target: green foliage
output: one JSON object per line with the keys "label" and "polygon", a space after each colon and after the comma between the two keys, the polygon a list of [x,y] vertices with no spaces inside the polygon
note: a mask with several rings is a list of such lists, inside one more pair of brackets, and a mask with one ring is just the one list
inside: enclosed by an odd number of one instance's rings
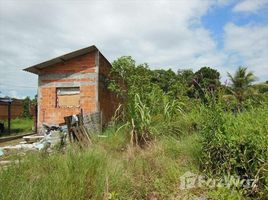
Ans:
{"label": "green foliage", "polygon": [[201,165],[205,172],[211,174],[211,175],[222,176],[226,174],[235,175],[239,176],[242,179],[250,179],[254,180],[251,188],[247,192],[247,194],[263,196],[264,185],[267,184],[265,178],[267,175],[268,153],[268,138],[267,134],[268,130],[268,111],[267,106],[265,107],[242,113],[235,115],[228,112],[224,112],[221,106],[212,100],[209,107],[203,108],[204,117],[202,133],[202,156],[200,160],[202,164]]}
{"label": "green foliage", "polygon": [[174,83],[175,85],[177,81],[177,77],[175,73],[170,69],[168,70],[153,70],[154,74],[152,78],[152,81],[158,84],[161,89],[166,93],[170,91],[171,87],[173,87]]}
{"label": "green foliage", "polygon": [[[131,133],[131,142],[141,146],[149,141],[153,138],[157,136],[157,138],[165,136],[177,138],[182,138],[186,135],[189,135],[201,132],[200,144],[203,152],[196,156],[200,159],[201,168],[207,173],[213,176],[235,175],[245,179],[254,179],[254,183],[250,190],[238,190],[227,198],[234,198],[249,194],[254,195],[258,193],[263,197],[267,180],[265,172],[267,164],[267,149],[268,143],[267,134],[267,126],[262,125],[264,119],[268,119],[267,112],[267,97],[263,86],[250,86],[255,79],[254,75],[245,68],[239,68],[233,77],[229,74],[232,83],[231,87],[220,85],[220,73],[216,70],[208,67],[204,67],[194,73],[192,70],[180,70],[177,74],[170,70],[150,70],[146,64],[136,66],[135,61],[130,57],[121,57],[113,63],[113,78],[111,82],[111,89],[121,95],[125,101],[124,110],[124,122],[126,122]],[[163,185],[156,183],[160,187]]]}
{"label": "green foliage", "polygon": [[178,178],[189,170],[196,172],[195,162],[196,156],[195,152],[199,152],[198,139],[195,135],[185,137],[182,141],[169,137],[165,137],[157,141],[148,148],[142,150],[138,148],[115,148],[113,143],[119,140],[118,145],[123,144],[125,139],[124,131],[123,130],[115,134],[112,130],[108,130],[104,133],[108,137],[95,139],[92,148],[84,150],[79,149],[74,146],[70,147],[65,154],[59,153],[54,153],[48,156],[43,154],[35,153],[28,154],[24,157],[22,162],[10,166],[4,170],[0,169],[0,199],[10,200],[17,199],[27,200],[36,199],[56,199],[60,200],[87,199],[130,199],[148,199],[155,194],[160,199],[171,199],[178,191]]}
{"label": "green foliage", "polygon": [[29,118],[32,117],[30,110],[31,108],[31,101],[30,97],[26,97],[23,101],[23,112],[22,116],[25,118]]}
{"label": "green foliage", "polygon": [[[28,133],[32,131],[33,123],[33,119],[29,118],[15,118],[17,119],[12,119],[11,122],[11,134],[14,133]],[[8,122],[6,121],[4,121],[5,127],[7,127]]]}
{"label": "green foliage", "polygon": [[194,77],[196,82],[200,85],[203,90],[208,91],[213,91],[217,89],[217,88],[220,84],[220,73],[216,70],[209,67],[202,67],[196,72],[195,73]]}
{"label": "green foliage", "polygon": [[33,113],[31,111],[34,106],[37,105],[37,95],[35,95],[34,99],[32,99],[29,97],[28,96],[23,99],[23,112],[22,117],[25,118],[30,118],[34,117],[32,115]]}
{"label": "green foliage", "polygon": [[135,94],[139,94],[142,98],[151,90],[151,86],[152,84],[150,83],[151,77],[151,72],[148,68],[147,64],[137,65],[136,67],[135,61],[129,56],[124,56],[112,62],[111,78],[109,86],[109,89],[117,93],[123,100],[127,102],[132,98],[134,98]]}
{"label": "green foliage", "polygon": [[[180,176],[187,171],[197,173],[200,166],[204,173],[213,177],[228,177],[235,175],[242,179],[254,179],[252,187],[245,189],[241,187],[210,189],[198,189],[198,191],[216,199],[241,199],[245,196],[264,198],[268,195],[267,183],[268,151],[268,111],[267,102],[268,98],[263,85],[250,86],[253,80],[253,73],[247,73],[245,68],[239,68],[234,77],[229,75],[232,81],[232,87],[221,86],[219,81],[220,75],[218,71],[208,67],[203,67],[195,73],[191,70],[180,70],[176,73],[171,70],[150,70],[147,64],[138,65],[130,56],[125,56],[113,61],[109,89],[117,94],[122,101],[122,105],[118,110],[113,125],[103,133],[104,137],[92,136],[93,143],[90,149],[82,150],[74,146],[69,146],[67,152],[56,152],[50,155],[44,154],[29,154],[17,165],[12,165],[4,170],[0,170],[0,199],[150,199],[166,199],[181,198],[190,191],[180,191],[178,185]],[[11,126],[29,128],[30,118],[26,122],[17,120]],[[29,107],[31,100],[26,97],[24,115],[29,116]]]}
{"label": "green foliage", "polygon": [[231,86],[232,92],[238,100],[240,104],[242,102],[250,92],[248,89],[251,84],[256,80],[256,78],[252,72],[247,72],[247,68],[243,67],[239,67],[233,76],[229,73],[228,74],[229,77],[231,82]]}
{"label": "green foliage", "polygon": [[198,133],[199,130],[200,132],[201,116],[197,108],[193,110],[186,113],[185,112],[178,114],[178,113],[171,119],[173,120],[164,120],[162,117],[158,118],[154,118],[154,122],[153,122],[155,129],[160,136],[168,136],[176,138],[180,138],[185,136],[194,134]]}
{"label": "green foliage", "polygon": [[131,134],[131,143],[137,145],[142,145],[147,143],[151,138],[151,132],[152,134],[151,127],[151,122],[152,122],[149,108],[141,101],[140,97],[137,93],[134,98],[134,102],[129,104],[128,105],[128,111],[127,113],[129,121],[128,122],[131,126],[132,127]]}
{"label": "green foliage", "polygon": [[194,76],[194,72],[190,69],[186,69],[184,70],[179,70],[178,69],[177,74],[179,78],[180,82],[187,84],[185,85],[190,85],[192,83]]}
{"label": "green foliage", "polygon": [[123,98],[123,110],[121,114],[123,115],[123,120],[131,129],[131,143],[142,146],[152,139],[152,115],[156,116],[159,115],[163,116],[165,121],[171,121],[175,115],[182,111],[181,106],[182,104],[175,98],[177,93],[171,90],[177,79],[176,74],[170,70],[166,71],[162,70],[150,71],[146,64],[136,66],[135,61],[130,57],[122,57],[113,62],[113,66],[111,74],[112,79],[109,88]]}
{"label": "green foliage", "polygon": [[162,89],[164,93],[169,95],[175,98],[182,94],[184,91],[182,90],[184,90],[182,82],[180,82],[179,77],[170,69],[168,70],[154,70],[152,76],[151,82],[157,85]]}
{"label": "green foliage", "polygon": [[101,196],[104,188],[105,176],[101,175],[105,170],[106,162],[105,155],[94,151],[92,151],[85,153],[72,150],[66,155],[61,155],[57,154],[46,157],[36,154],[30,155],[20,164],[11,166],[6,170],[1,172],[1,177],[0,181],[1,189],[0,199],[87,199],[92,198],[96,199]]}
{"label": "green foliage", "polygon": [[233,190],[228,188],[219,188],[219,189],[211,191],[208,194],[208,196],[213,199],[222,200],[244,200],[242,191]]}
{"label": "green foliage", "polygon": [[260,84],[256,84],[252,86],[255,90],[262,94],[267,93],[268,93],[268,83],[258,83]]}
{"label": "green foliage", "polygon": [[232,83],[232,85],[233,89],[240,90],[240,89],[248,87],[250,84],[256,80],[256,78],[252,72],[247,72],[247,68],[245,67],[239,67],[233,77],[229,72],[228,75]]}
{"label": "green foliage", "polygon": [[192,80],[190,84],[188,83],[187,95],[192,98],[198,98],[202,100],[202,102],[206,103],[207,100],[206,99],[205,94],[209,92],[212,93],[216,92],[218,89],[220,85],[220,73],[216,70],[209,67],[202,67],[201,69],[196,72],[192,75],[189,76],[193,79]]}
{"label": "green foliage", "polygon": [[175,100],[169,101],[166,97],[164,100],[164,117],[166,121],[172,121],[170,120],[174,119],[175,115],[177,115],[179,111],[180,112],[182,113],[183,112],[180,106],[180,102],[179,102]]}

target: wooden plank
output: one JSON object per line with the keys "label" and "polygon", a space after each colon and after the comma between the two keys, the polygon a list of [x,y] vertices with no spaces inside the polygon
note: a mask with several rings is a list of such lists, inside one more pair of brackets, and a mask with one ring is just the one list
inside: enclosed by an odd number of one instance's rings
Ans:
{"label": "wooden plank", "polygon": [[90,145],[90,139],[88,137],[87,132],[86,134],[85,130],[83,126],[80,126],[79,129],[81,136],[83,139],[83,143],[88,146]]}
{"label": "wooden plank", "polygon": [[80,136],[77,131],[77,127],[73,127],[72,130],[78,140],[78,142],[82,142],[81,138],[80,137]]}
{"label": "wooden plank", "polygon": [[80,94],[76,94],[72,95],[59,95],[57,100],[59,101],[57,103],[58,107],[78,107],[80,104]]}
{"label": "wooden plank", "polygon": [[92,144],[92,142],[86,129],[83,125],[81,128],[83,131],[83,133],[85,137],[89,144]]}
{"label": "wooden plank", "polygon": [[75,134],[78,139],[79,144],[83,147],[87,146],[88,144],[88,143],[85,139],[82,132],[81,133],[81,128],[79,127],[74,127],[72,128]]}
{"label": "wooden plank", "polygon": [[17,139],[21,138],[25,136],[28,136],[36,134],[34,133],[29,133],[25,134],[12,136],[2,137],[0,139],[0,143],[3,142],[5,142]]}
{"label": "wooden plank", "polygon": [[73,135],[71,128],[71,119],[70,121],[71,116],[67,116],[65,117],[64,118],[65,122],[67,126],[68,132],[68,134],[70,142],[73,142],[71,141],[75,138],[72,138],[72,133]]}
{"label": "wooden plank", "polygon": [[71,124],[72,115],[64,118],[68,128],[69,137],[71,142],[71,135],[74,135],[73,142],[75,141],[75,138],[77,138],[77,142],[82,146],[85,147],[90,145],[91,144],[92,144],[91,138],[87,128],[85,127],[89,126],[92,130],[93,127],[95,133],[96,126],[95,121],[98,121],[99,119],[99,113],[95,113],[87,115],[83,115],[83,110],[81,110],[81,112],[78,116],[77,114],[78,119],[78,123],[74,124]]}

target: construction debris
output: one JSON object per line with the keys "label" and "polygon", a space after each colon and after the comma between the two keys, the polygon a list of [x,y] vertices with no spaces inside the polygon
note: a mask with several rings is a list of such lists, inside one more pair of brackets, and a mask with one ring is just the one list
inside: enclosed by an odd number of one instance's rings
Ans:
{"label": "construction debris", "polygon": [[36,142],[39,141],[39,140],[44,138],[44,136],[35,135],[33,136],[24,136],[23,139],[24,139],[26,143],[31,144]]}
{"label": "construction debris", "polygon": [[[51,148],[58,144],[62,145],[66,143],[66,136],[67,134],[66,127],[59,127],[55,128],[55,126],[52,126],[44,125],[44,130],[45,128],[46,135],[42,136],[37,135],[33,136],[26,136],[22,138],[26,141],[16,145],[11,145],[3,147],[2,146],[3,153],[4,155],[4,151],[15,150],[41,150],[45,148],[46,147],[50,147]],[[0,150],[0,154],[1,156],[1,152]]]}
{"label": "construction debris", "polygon": [[40,150],[52,148],[59,144],[59,145],[63,145],[67,143],[67,134],[68,136],[69,142],[74,143],[78,143],[81,147],[86,148],[92,144],[91,137],[92,133],[99,133],[101,130],[101,113],[95,113],[83,115],[82,111],[79,115],[74,115],[66,117],[65,118],[66,125],[53,125],[43,124],[43,129],[42,131],[43,135],[32,135],[23,137],[24,141],[23,141],[18,144],[5,146],[0,148],[0,156],[7,155],[13,152],[17,152],[18,151],[22,153],[29,150],[40,151]]}
{"label": "construction debris", "polygon": [[4,154],[4,152],[2,148],[0,148],[0,156],[3,156]]}
{"label": "construction debris", "polygon": [[77,139],[78,142],[84,147],[88,146],[92,143],[88,133],[86,129],[83,125],[76,127],[72,127],[70,130],[72,133],[75,139]]}
{"label": "construction debris", "polygon": [[35,145],[37,144],[34,143],[32,144],[24,144],[10,145],[2,147],[2,148],[4,151],[8,150],[6,151],[11,150],[33,150],[35,149]]}
{"label": "construction debris", "polygon": [[99,131],[100,130],[100,126],[98,118],[96,113],[88,114],[90,115],[84,115],[81,111],[81,114],[77,115],[68,116],[64,118],[66,123],[68,132],[69,140],[71,142],[78,142],[82,147],[86,147],[90,145],[92,142],[90,136],[93,132],[93,129],[95,133]]}

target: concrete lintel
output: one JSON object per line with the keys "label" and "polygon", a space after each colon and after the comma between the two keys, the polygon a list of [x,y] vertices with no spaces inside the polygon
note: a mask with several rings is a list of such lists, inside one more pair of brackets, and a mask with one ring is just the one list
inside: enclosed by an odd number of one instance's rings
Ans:
{"label": "concrete lintel", "polygon": [[66,82],[62,83],[56,82],[51,82],[53,83],[48,83],[41,86],[41,88],[54,87],[73,87],[88,86],[96,85],[96,82]]}
{"label": "concrete lintel", "polygon": [[44,74],[39,76],[41,81],[46,80],[63,79],[69,78],[72,79],[90,78],[95,78],[97,77],[97,73],[67,73],[63,74]]}

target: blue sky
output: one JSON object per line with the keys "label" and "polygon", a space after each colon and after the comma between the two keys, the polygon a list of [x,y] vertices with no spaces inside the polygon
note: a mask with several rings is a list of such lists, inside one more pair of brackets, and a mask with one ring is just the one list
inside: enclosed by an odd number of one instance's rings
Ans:
{"label": "blue sky", "polygon": [[94,0],[79,0],[75,1],[67,0],[48,1],[30,0],[0,0],[0,86],[1,96],[8,96],[20,98],[27,96],[33,97],[37,92],[37,76],[23,71],[22,69],[72,51],[95,44],[100,50],[111,62],[122,55],[130,55],[139,63],[148,63],[152,69],[160,68],[177,70],[190,68],[195,71],[204,66],[209,66],[218,70],[221,74],[222,81],[227,80],[227,72],[233,73],[239,66],[243,65],[256,74],[260,81],[268,80],[268,0],[135,0],[104,0],[100,1]]}
{"label": "blue sky", "polygon": [[[202,23],[204,27],[211,31],[212,35],[212,36],[217,42],[218,48],[221,49],[224,47],[224,28],[227,23],[233,23],[239,26],[244,26],[251,23],[255,24],[260,24],[266,26],[267,26],[268,22],[268,3],[262,5],[261,8],[257,9],[257,11],[251,12],[235,12],[233,9],[237,3],[239,1],[230,1],[230,3],[226,5],[222,6],[223,5],[216,5],[211,8],[206,14],[207,15],[202,16]],[[254,0],[250,1],[254,2]]]}

